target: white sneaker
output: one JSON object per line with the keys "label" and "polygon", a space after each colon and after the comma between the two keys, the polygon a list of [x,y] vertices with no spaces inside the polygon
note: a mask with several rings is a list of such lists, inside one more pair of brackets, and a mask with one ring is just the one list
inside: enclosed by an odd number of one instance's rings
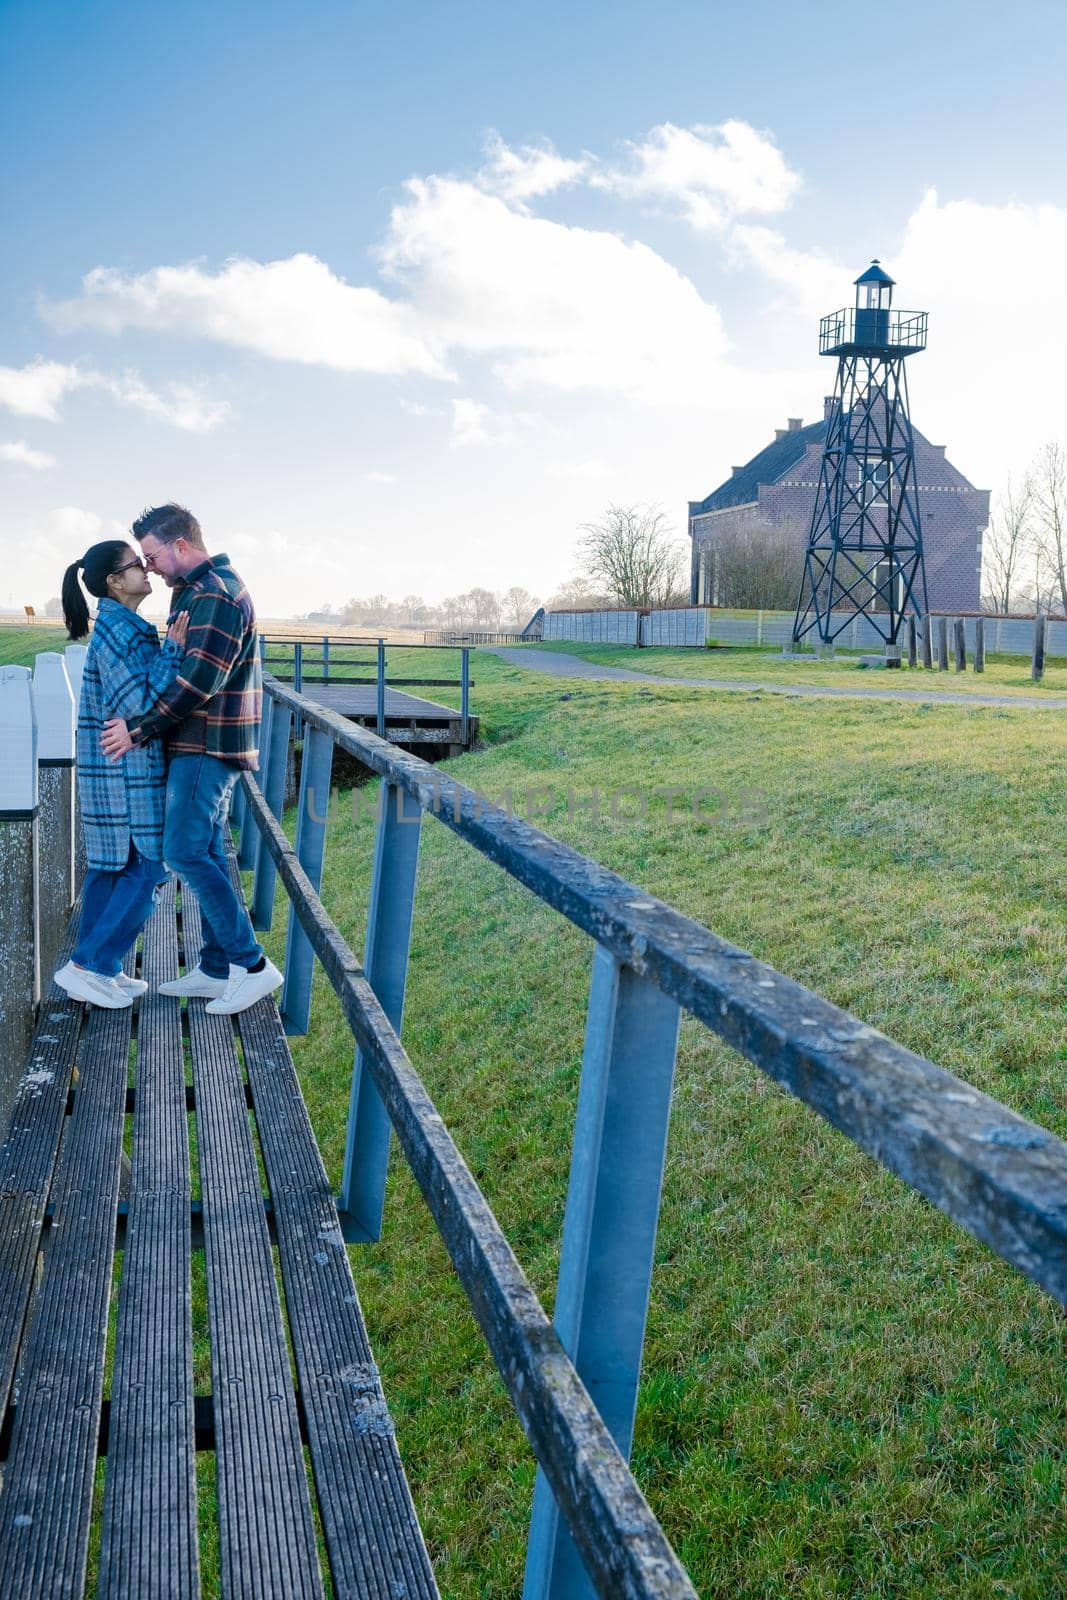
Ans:
{"label": "white sneaker", "polygon": [[135,999],[145,994],[149,986],[145,980],[127,975],[124,971],[120,971],[113,980],[118,987]]}
{"label": "white sneaker", "polygon": [[107,1009],[119,1009],[129,1007],[132,1003],[132,996],[119,987],[115,980],[76,966],[73,962],[69,962],[55,973],[54,981],[73,999]]}
{"label": "white sneaker", "polygon": [[158,992],[163,995],[185,997],[205,997],[210,999],[222,996],[226,989],[228,980],[204,973],[198,965],[183,977],[162,983],[158,987]]}
{"label": "white sneaker", "polygon": [[217,998],[208,1003],[204,1010],[214,1015],[233,1015],[248,1009],[260,999],[276,990],[283,982],[283,975],[270,960],[266,958],[264,967],[256,972],[231,964],[225,991]]}

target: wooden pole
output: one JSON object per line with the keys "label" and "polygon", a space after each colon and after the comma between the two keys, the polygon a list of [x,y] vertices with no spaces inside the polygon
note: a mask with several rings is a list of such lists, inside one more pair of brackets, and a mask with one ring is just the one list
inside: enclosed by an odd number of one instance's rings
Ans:
{"label": "wooden pole", "polygon": [[0,1119],[5,1125],[33,1032],[40,987],[37,857],[38,804],[37,734],[29,668],[13,665],[0,667],[0,745],[5,755],[0,767]]}
{"label": "wooden pole", "polygon": [[38,835],[39,925],[39,954],[41,977],[47,985],[55,969],[74,897],[74,781],[75,705],[62,654],[46,651],[36,656],[32,684],[37,730],[39,812]]}
{"label": "wooden pole", "polygon": [[983,673],[985,660],[985,617],[979,616],[975,623],[975,642],[973,667],[974,673]]}
{"label": "wooden pole", "polygon": [[909,615],[907,619],[907,640],[908,664],[910,669],[914,669],[917,664],[917,638],[916,619],[914,615]]}
{"label": "wooden pole", "polygon": [[922,665],[925,670],[932,670],[933,665],[932,650],[932,617],[928,614],[922,620],[921,626],[922,640]]}
{"label": "wooden pole", "polygon": [[966,671],[966,644],[965,623],[963,619],[955,619],[954,624],[955,668],[956,673]]}
{"label": "wooden pole", "polygon": [[1039,611],[1034,617],[1034,628],[1031,675],[1033,681],[1040,681],[1044,672],[1046,636],[1046,615]]}
{"label": "wooden pole", "polygon": [[[74,865],[74,882],[73,887],[75,899],[80,892],[86,869],[85,840],[81,816],[80,797],[77,781],[77,772],[75,767]],[[75,705],[75,717],[76,723],[80,702],[81,688],[87,652],[87,646],[72,642],[65,647],[64,657]]]}
{"label": "wooden pole", "polygon": [[948,621],[947,616],[937,616],[938,640],[938,671],[947,671],[949,663],[948,634]]}

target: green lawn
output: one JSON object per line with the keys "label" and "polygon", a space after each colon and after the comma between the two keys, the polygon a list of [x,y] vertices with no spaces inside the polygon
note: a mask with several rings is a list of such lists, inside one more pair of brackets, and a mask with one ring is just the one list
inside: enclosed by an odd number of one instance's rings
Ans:
{"label": "green lawn", "polygon": [[[1048,1600],[1064,1564],[1064,1321],[1046,1297],[691,1021],[684,1024],[633,1465],[702,1595],[996,1596]],[[475,705],[491,747],[448,767],[488,795],[551,808],[542,825],[1016,1108],[1065,1134],[1064,733],[1059,719],[1006,710],[798,701],[604,684],[562,685],[479,656]],[[589,941],[432,820],[425,827],[404,1034],[406,1045],[547,1306],[553,1293],[592,948]],[[534,1467],[415,1186],[398,1160],[391,1175],[383,1243],[352,1250],[361,1295],[442,1588],[451,1596],[517,1596]],[[332,1179],[340,1177],[352,1040],[320,975],[310,1035],[293,1049]],[[324,899],[357,951],[362,947],[372,845],[369,789],[355,818],[347,794],[330,829]],[[646,821],[611,821],[609,795],[622,786],[682,789],[668,823],[666,797],[652,795]],[[698,822],[687,807],[700,787],[721,789],[733,822]],[[283,953],[280,903],[271,950]],[[607,816],[589,814],[594,789]]]}
{"label": "green lawn", "polygon": [[[1060,1591],[1067,1557],[1063,1316],[1045,1296],[689,1019],[683,1025],[633,1468],[702,1595],[777,1600],[784,1595],[920,1600],[1047,1600]],[[1067,734],[1062,718],[1024,710],[769,697],[549,679],[479,653],[473,702],[487,746],[447,766],[485,794],[537,809],[542,826],[1065,1137]],[[551,1310],[593,945],[432,819],[425,825],[403,1038],[546,1306]],[[534,1469],[530,1455],[415,1184],[398,1158],[390,1175],[383,1242],[351,1249],[352,1264],[443,1593],[485,1600],[518,1596]],[[292,1045],[332,1182],[340,1179],[353,1041],[320,972],[309,1036]],[[373,841],[373,786],[341,797],[327,843],[324,900],[355,949],[362,950]],[[455,656],[396,651],[398,665],[449,677]],[[285,910],[280,893],[269,948],[284,956]],[[212,1463],[204,1457],[203,1517],[210,1540]],[[218,1593],[209,1555],[204,1594]],[[202,1337],[198,1388],[208,1382]]]}
{"label": "green lawn", "polygon": [[47,651],[62,651],[69,642],[65,629],[54,624],[39,623],[31,626],[0,624],[0,665],[13,664],[32,665],[35,654]]}
{"label": "green lawn", "polygon": [[909,669],[906,663],[898,670],[863,669],[858,664],[860,653],[838,653],[832,661],[818,662],[813,658],[801,663],[783,656],[780,647],[717,646],[713,648],[650,647],[638,649],[623,645],[587,645],[559,640],[521,647],[572,655],[591,662],[663,676],[843,687],[927,689],[931,692],[1067,696],[1067,659],[1049,657],[1043,679],[1036,684],[1030,679],[1030,658],[1004,655],[987,656],[985,672],[975,675],[970,658],[966,672]]}

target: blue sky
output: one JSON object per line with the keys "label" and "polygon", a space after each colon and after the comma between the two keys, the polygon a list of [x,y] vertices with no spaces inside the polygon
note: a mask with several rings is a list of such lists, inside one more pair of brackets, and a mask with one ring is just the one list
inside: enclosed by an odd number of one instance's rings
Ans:
{"label": "blue sky", "polygon": [[898,279],[897,303],[931,310],[930,348],[911,369],[914,420],[979,486],[995,489],[1066,425],[1060,375],[1067,338],[1056,298],[1067,252],[1064,4],[876,6],[826,4],[574,5],[177,3],[173,6],[2,0],[4,285],[0,348],[0,531],[7,553],[0,605],[48,598],[64,563],[159,499],[181,498],[199,512],[213,548],[230,550],[271,616],[378,591],[438,598],[477,583],[547,593],[571,572],[577,530],[613,500],[661,503],[683,531],[686,499],[703,496],[791,415],[817,416],[833,370],[815,354],[817,316],[851,298],[851,280],[877,253]]}

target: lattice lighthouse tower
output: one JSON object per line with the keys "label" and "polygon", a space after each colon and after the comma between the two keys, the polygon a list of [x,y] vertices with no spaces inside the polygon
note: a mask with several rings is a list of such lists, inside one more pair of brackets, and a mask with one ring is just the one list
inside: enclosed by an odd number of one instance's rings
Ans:
{"label": "lattice lighthouse tower", "polygon": [[926,347],[927,313],[892,310],[893,281],[876,260],[856,282],[856,306],[829,314],[820,323],[820,354],[838,358],[836,385],[829,414],[793,632],[794,643],[814,634],[817,643],[828,646],[858,613],[867,616],[888,644],[895,646],[906,613],[927,614],[926,584],[912,432],[908,408],[905,359]]}

